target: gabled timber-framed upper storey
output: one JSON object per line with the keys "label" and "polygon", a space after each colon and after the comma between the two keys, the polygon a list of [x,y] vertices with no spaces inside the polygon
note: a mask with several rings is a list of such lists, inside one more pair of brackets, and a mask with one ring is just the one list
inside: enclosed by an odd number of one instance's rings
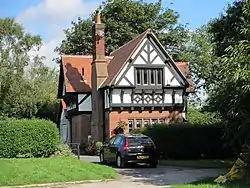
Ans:
{"label": "gabled timber-framed upper storey", "polygon": [[188,94],[194,92],[194,85],[189,71],[187,62],[175,62],[166,51],[152,31],[149,29],[114,51],[109,56],[105,56],[104,24],[101,22],[99,13],[97,14],[93,30],[93,56],[67,55],[63,55],[61,59],[58,96],[65,104],[61,114],[60,130],[64,130],[63,135],[69,135],[64,140],[70,142],[77,142],[82,143],[87,141],[88,136],[92,134],[93,140],[101,140],[110,137],[111,130],[115,128],[120,120],[128,123],[128,131],[133,129],[142,127],[148,124],[161,123],[167,123],[173,120],[182,121],[186,119],[187,98]]}

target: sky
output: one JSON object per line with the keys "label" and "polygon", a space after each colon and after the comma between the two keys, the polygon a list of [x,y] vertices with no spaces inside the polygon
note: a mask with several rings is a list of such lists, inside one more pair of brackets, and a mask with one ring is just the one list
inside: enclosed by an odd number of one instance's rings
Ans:
{"label": "sky", "polygon": [[[101,4],[102,0],[0,0],[0,18],[9,17],[14,17],[17,21],[23,25],[26,31],[32,34],[38,34],[42,37],[43,45],[39,52],[40,55],[46,56],[44,63],[51,67],[57,67],[56,63],[51,60],[59,55],[53,52],[55,47],[60,44],[64,37],[63,29],[71,28],[71,21],[77,19],[77,17],[86,17]],[[179,22],[184,24],[188,23],[188,28],[193,30],[208,22],[212,18],[218,17],[228,3],[231,3],[235,0],[162,0],[163,6],[171,8],[178,12],[180,16]],[[144,1],[155,2],[155,0],[146,0]]]}

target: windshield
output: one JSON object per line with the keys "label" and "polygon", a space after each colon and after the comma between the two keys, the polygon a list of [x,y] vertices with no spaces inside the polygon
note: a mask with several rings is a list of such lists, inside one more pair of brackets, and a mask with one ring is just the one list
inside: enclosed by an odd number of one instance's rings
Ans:
{"label": "windshield", "polygon": [[144,145],[154,145],[150,138],[148,137],[128,137],[128,140],[129,146],[133,146]]}

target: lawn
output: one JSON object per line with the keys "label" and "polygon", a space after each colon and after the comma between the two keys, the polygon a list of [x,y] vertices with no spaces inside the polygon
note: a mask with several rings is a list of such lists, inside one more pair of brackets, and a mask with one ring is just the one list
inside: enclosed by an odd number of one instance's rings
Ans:
{"label": "lawn", "polygon": [[162,165],[171,166],[179,167],[196,168],[231,168],[235,162],[237,160],[207,160],[203,159],[205,160],[160,160],[160,162],[158,162]]}
{"label": "lawn", "polygon": [[112,179],[116,178],[116,174],[115,170],[109,167],[90,163],[81,161],[73,157],[57,157],[53,158],[39,158],[17,159],[0,159],[0,186],[13,185],[40,184],[39,183],[65,182],[69,181],[92,180],[108,179]]}
{"label": "lawn", "polygon": [[202,180],[187,184],[178,185],[174,185],[169,188],[248,188],[250,187],[249,183],[248,185],[244,183],[240,182],[236,182],[231,184],[223,185],[219,185],[213,182],[213,180],[216,178],[209,178]]}

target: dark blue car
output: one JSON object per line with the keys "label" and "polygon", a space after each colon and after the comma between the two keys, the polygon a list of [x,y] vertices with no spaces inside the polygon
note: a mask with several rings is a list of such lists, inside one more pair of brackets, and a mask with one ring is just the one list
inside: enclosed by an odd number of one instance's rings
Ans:
{"label": "dark blue car", "polygon": [[150,168],[156,168],[158,164],[158,158],[156,148],[154,142],[147,136],[140,134],[118,134],[117,136],[111,137],[109,141],[105,143],[101,149],[100,154],[100,162],[103,163],[115,163],[118,168],[122,168],[126,166],[127,164],[144,163],[148,164]]}

